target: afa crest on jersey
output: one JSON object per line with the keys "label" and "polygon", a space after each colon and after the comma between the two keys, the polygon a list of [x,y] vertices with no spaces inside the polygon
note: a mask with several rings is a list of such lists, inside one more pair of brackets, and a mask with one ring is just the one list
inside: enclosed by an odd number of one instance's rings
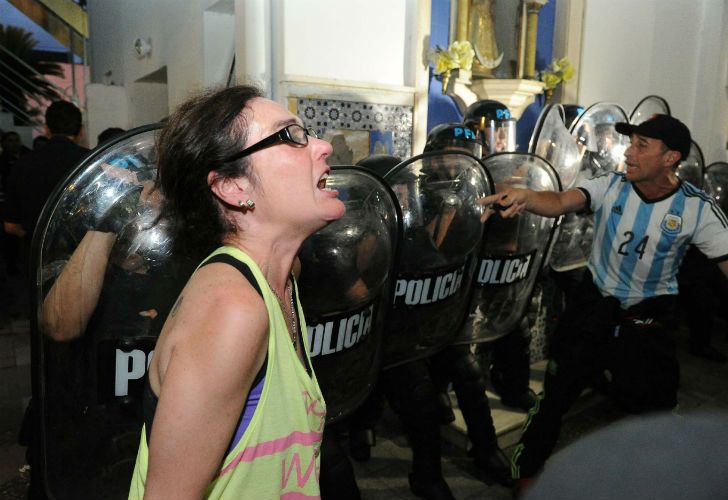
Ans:
{"label": "afa crest on jersey", "polygon": [[669,234],[677,234],[680,232],[682,225],[682,218],[677,215],[668,213],[664,217],[661,224],[661,230]]}

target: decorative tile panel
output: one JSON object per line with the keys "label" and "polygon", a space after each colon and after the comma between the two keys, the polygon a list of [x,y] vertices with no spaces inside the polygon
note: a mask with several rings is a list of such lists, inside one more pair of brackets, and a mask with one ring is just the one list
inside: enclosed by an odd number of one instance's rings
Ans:
{"label": "decorative tile panel", "polygon": [[319,98],[296,98],[295,112],[303,121],[305,126],[314,128],[319,136],[331,142],[335,149],[329,164],[352,164],[363,158],[372,154],[391,154],[406,159],[412,155],[413,107],[409,106],[349,101]]}

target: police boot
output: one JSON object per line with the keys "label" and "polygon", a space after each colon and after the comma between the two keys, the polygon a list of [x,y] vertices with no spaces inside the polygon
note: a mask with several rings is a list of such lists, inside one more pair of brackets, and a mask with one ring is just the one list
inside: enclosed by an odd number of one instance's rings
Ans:
{"label": "police boot", "polygon": [[444,391],[440,391],[438,394],[439,421],[441,425],[446,425],[450,424],[456,420],[456,418],[452,408],[452,403],[448,392]]}
{"label": "police boot", "polygon": [[349,439],[349,448],[352,458],[359,462],[368,461],[371,457],[371,447],[376,444],[376,438],[374,430],[370,428],[364,428],[362,429],[350,430]]}
{"label": "police boot", "polygon": [[512,483],[510,461],[502,450],[497,446],[493,448],[485,451],[475,448],[472,449],[469,453],[473,458],[475,465],[490,478],[499,484],[506,487],[511,487]]}
{"label": "police boot", "polygon": [[501,373],[495,370],[491,370],[491,382],[494,390],[500,398],[502,404],[509,407],[518,409],[528,412],[536,402],[537,397],[533,390],[527,387],[523,390],[517,391],[506,383]]}
{"label": "police boot", "polygon": [[519,394],[513,394],[505,393],[500,396],[502,404],[509,407],[519,409],[526,412],[530,410],[536,403],[537,397],[533,390],[529,389]]}

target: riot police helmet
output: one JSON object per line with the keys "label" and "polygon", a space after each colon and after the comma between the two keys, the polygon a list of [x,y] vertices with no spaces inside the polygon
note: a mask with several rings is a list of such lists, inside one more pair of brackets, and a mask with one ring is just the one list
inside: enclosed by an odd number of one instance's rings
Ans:
{"label": "riot police helmet", "polygon": [[583,112],[585,108],[583,106],[576,104],[563,104],[564,114],[565,127],[569,130],[574,122]]}
{"label": "riot police helmet", "polygon": [[481,100],[470,105],[466,110],[464,116],[464,122],[478,131],[483,146],[487,155],[498,152],[516,151],[516,120],[512,116],[508,107],[499,101],[491,100]]}
{"label": "riot police helmet", "polygon": [[478,139],[476,130],[463,123],[448,123],[435,126],[428,135],[425,147],[423,152],[448,150],[457,151],[463,151],[473,155],[479,159],[482,158],[482,147]]}
{"label": "riot police helmet", "polygon": [[481,122],[483,118],[488,121],[492,120],[499,121],[510,119],[511,115],[509,108],[504,104],[495,100],[479,100],[468,106],[464,114],[464,122],[477,128]]}
{"label": "riot police helmet", "polygon": [[401,158],[397,156],[385,154],[375,154],[362,159],[357,162],[356,165],[367,169],[382,177],[398,164],[402,162]]}

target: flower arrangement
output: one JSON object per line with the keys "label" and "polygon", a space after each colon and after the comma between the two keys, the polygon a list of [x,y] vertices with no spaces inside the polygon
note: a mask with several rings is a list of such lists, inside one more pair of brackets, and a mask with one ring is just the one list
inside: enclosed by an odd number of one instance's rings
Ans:
{"label": "flower arrangement", "polygon": [[429,61],[434,67],[434,73],[438,75],[443,74],[456,69],[471,70],[475,53],[471,44],[469,41],[453,41],[446,50],[439,46],[429,52],[428,57]]}
{"label": "flower arrangement", "polygon": [[544,89],[553,91],[560,83],[569,81],[573,76],[575,72],[575,68],[566,57],[559,59],[554,59],[547,69],[542,72],[540,80],[545,84]]}

